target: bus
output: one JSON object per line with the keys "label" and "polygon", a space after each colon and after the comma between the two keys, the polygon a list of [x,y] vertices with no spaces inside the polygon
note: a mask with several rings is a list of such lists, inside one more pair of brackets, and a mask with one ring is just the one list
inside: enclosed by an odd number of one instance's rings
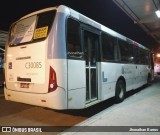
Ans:
{"label": "bus", "polygon": [[154,66],[154,74],[156,75],[160,75],[160,54],[158,52],[155,57],[155,59],[154,63],[155,61]]}
{"label": "bus", "polygon": [[146,84],[149,84],[153,78],[152,56],[149,49],[138,43],[112,30],[66,6],[60,5],[61,6],[47,8],[34,12],[23,17],[11,25],[9,34],[9,38],[6,45],[5,72],[5,99],[12,101],[59,110],[70,109],[82,109],[90,106],[115,96],[116,102],[121,102],[124,100],[126,92],[140,87]]}

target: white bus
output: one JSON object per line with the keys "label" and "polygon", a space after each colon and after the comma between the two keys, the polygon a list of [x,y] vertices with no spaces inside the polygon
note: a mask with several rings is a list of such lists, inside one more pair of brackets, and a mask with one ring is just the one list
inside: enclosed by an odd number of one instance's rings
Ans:
{"label": "white bus", "polygon": [[145,47],[138,43],[104,26],[77,12],[68,7],[62,5],[57,7],[49,8],[38,11],[25,16],[13,23],[11,27],[8,41],[6,47],[5,76],[5,99],[7,100],[45,107],[55,109],[79,109],[87,107],[105,100],[112,97],[116,97],[117,102],[123,101],[125,96],[125,92],[142,86],[153,80],[153,71],[150,51]]}
{"label": "white bus", "polygon": [[156,75],[160,75],[160,54],[158,52],[155,57],[155,59],[154,63],[155,61],[154,66],[154,74]]}

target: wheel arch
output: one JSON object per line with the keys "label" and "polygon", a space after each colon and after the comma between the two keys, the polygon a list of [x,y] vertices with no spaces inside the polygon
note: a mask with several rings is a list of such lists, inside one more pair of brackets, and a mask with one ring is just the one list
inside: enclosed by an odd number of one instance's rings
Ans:
{"label": "wheel arch", "polygon": [[[121,102],[125,99],[126,87],[126,81],[124,77],[122,76],[120,76],[117,80],[115,87],[115,99],[116,103],[120,103]],[[120,86],[119,88],[120,84],[124,84],[121,86],[123,86],[121,90]]]}
{"label": "wheel arch", "polygon": [[116,83],[116,85],[118,81],[121,80],[124,82],[125,86],[126,89],[126,81],[124,77],[122,76],[121,76],[117,79]]}

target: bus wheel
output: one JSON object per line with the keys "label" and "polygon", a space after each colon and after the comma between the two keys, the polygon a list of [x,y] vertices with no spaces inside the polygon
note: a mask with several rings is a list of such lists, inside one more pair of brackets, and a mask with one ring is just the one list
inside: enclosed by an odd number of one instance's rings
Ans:
{"label": "bus wheel", "polygon": [[123,101],[125,97],[125,95],[126,89],[125,84],[123,80],[118,80],[116,85],[115,94],[115,98],[117,103],[119,103]]}

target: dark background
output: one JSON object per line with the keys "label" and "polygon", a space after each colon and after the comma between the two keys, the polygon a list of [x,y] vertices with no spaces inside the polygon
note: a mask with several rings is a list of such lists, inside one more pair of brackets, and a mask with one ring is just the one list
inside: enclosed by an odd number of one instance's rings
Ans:
{"label": "dark background", "polygon": [[146,34],[138,25],[134,24],[133,20],[132,20],[111,0],[6,0],[2,3],[1,1],[0,8],[0,18],[1,16],[0,23],[0,30],[10,31],[9,30],[9,28],[12,23],[21,17],[27,14],[43,8],[51,7],[61,5],[65,5],[70,7],[75,10],[104,25],[122,34],[123,35],[128,37],[138,42],[151,49],[155,49],[157,47],[157,43],[155,42],[153,38]]}

